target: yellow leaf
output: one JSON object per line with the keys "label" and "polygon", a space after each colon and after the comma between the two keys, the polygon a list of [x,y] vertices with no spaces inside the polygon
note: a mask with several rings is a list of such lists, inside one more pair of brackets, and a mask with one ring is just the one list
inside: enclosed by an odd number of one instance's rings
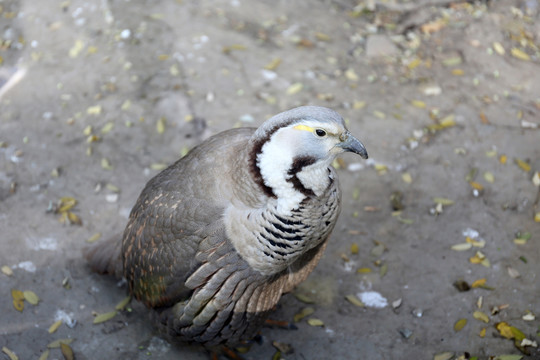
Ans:
{"label": "yellow leaf", "polygon": [[158,133],[159,134],[163,134],[165,131],[166,124],[166,120],[164,117],[160,117],[162,118],[159,118],[156,124],[156,129]]}
{"label": "yellow leaf", "polygon": [[324,322],[322,320],[315,318],[311,318],[306,322],[311,326],[324,326]]}
{"label": "yellow leaf", "polygon": [[511,54],[515,57],[521,60],[528,61],[530,60],[530,56],[527,53],[520,49],[516,48],[512,48],[511,50]]}
{"label": "yellow leaf", "polygon": [[485,337],[486,333],[486,328],[482,328],[479,334],[480,337],[483,338]]}
{"label": "yellow leaf", "polygon": [[499,162],[502,164],[506,164],[507,160],[507,156],[505,155],[501,155],[499,158]]}
{"label": "yellow leaf", "polygon": [[373,271],[369,268],[365,267],[361,268],[360,267],[357,271],[357,273],[363,273],[361,274],[370,273]]}
{"label": "yellow leaf", "polygon": [[307,316],[308,316],[314,313],[315,312],[314,308],[310,307],[305,307],[307,308],[304,308],[298,313],[294,315],[293,320],[294,322],[298,322],[300,321]]}
{"label": "yellow leaf", "polygon": [[117,315],[117,311],[115,310],[110,312],[97,315],[94,319],[93,322],[93,324],[97,324],[105,322],[111,319]]}
{"label": "yellow leaf", "polygon": [[62,320],[58,320],[49,327],[48,332],[51,334],[57,331],[57,329],[61,326],[62,322]]}
{"label": "yellow leaf", "polygon": [[264,66],[265,69],[268,70],[273,71],[281,64],[282,60],[279,58],[274,58],[271,62]]}
{"label": "yellow leaf", "polygon": [[350,250],[352,254],[358,254],[359,252],[359,248],[358,244],[354,243],[353,243]]}
{"label": "yellow leaf", "polygon": [[464,251],[468,250],[472,248],[472,245],[469,243],[459,243],[461,244],[456,244],[451,247],[452,250],[457,251]]}
{"label": "yellow leaf", "polygon": [[124,299],[115,306],[115,309],[120,311],[124,309],[129,303],[131,300],[131,296],[126,296]]}
{"label": "yellow leaf", "polygon": [[24,298],[27,301],[31,304],[33,305],[37,305],[39,302],[39,297],[32,291],[31,291],[28,290],[23,292]]}
{"label": "yellow leaf", "polygon": [[366,106],[366,102],[365,101],[361,101],[355,100],[353,103],[353,109],[358,110],[364,108]]}
{"label": "yellow leaf", "polygon": [[48,349],[46,349],[41,355],[38,360],[47,360],[49,356],[50,350]]}
{"label": "yellow leaf", "polygon": [[350,294],[345,296],[346,300],[350,302],[352,304],[359,307],[364,307],[365,305],[363,302],[354,295]]}
{"label": "yellow leaf", "polygon": [[359,78],[354,69],[350,68],[349,69],[345,71],[345,76],[348,80],[352,81],[356,81],[355,82],[359,80]]}
{"label": "yellow leaf", "polygon": [[101,132],[102,134],[106,134],[110,132],[114,127],[114,123],[112,122],[108,122],[102,127]]}
{"label": "yellow leaf", "polygon": [[465,326],[467,323],[467,319],[464,318],[457,321],[456,322],[454,326],[454,330],[457,332],[462,330]]}
{"label": "yellow leaf", "polygon": [[402,175],[402,179],[405,183],[409,184],[412,183],[412,177],[410,173],[403,173]]}
{"label": "yellow leaf", "polygon": [[384,113],[380,111],[375,110],[373,113],[373,115],[380,119],[385,119],[386,116],[385,113]]}
{"label": "yellow leaf", "polygon": [[484,278],[480,279],[479,279],[473,282],[471,285],[472,288],[476,288],[486,284],[486,281],[488,281]]}
{"label": "yellow leaf", "polygon": [[505,54],[505,50],[503,46],[498,42],[494,42],[493,45],[494,50],[501,56]]}
{"label": "yellow leaf", "polygon": [[19,359],[17,355],[12,351],[6,347],[4,347],[6,346],[2,347],[2,352],[6,354],[9,358],[11,360],[17,360]]}
{"label": "yellow leaf", "polygon": [[413,106],[418,108],[422,109],[426,108],[426,106],[425,102],[418,100],[412,100],[411,103]]}
{"label": "yellow leaf", "polygon": [[439,121],[439,125],[443,128],[446,128],[456,126],[455,117],[452,113],[451,115],[449,115]]}
{"label": "yellow leaf", "polygon": [[96,106],[91,106],[88,108],[87,109],[87,114],[90,115],[100,115],[102,111],[102,106],[100,105],[94,105]]}
{"label": "yellow leaf", "polygon": [[47,345],[47,346],[49,349],[54,348],[59,348],[63,342],[65,344],[70,344],[75,340],[72,338],[69,338],[65,339],[59,339],[52,342]]}
{"label": "yellow leaf", "polygon": [[165,54],[162,54],[158,55],[158,60],[163,61],[167,60],[171,57],[169,55]]}
{"label": "yellow leaf", "polygon": [[471,244],[474,247],[483,248],[485,245],[485,241],[483,240],[478,241],[471,238],[467,236],[466,238],[466,242]]}
{"label": "yellow leaf", "polygon": [[509,324],[505,322],[500,322],[496,324],[496,328],[502,336],[508,339],[510,339],[514,338],[514,335]]}
{"label": "yellow leaf", "polygon": [[432,200],[437,204],[442,204],[440,205],[448,206],[454,204],[454,201],[446,198],[436,197]]}
{"label": "yellow leaf", "polygon": [[113,168],[112,164],[111,164],[109,159],[105,158],[102,158],[101,161],[101,167],[106,170],[112,170]]}
{"label": "yellow leaf", "polygon": [[420,58],[416,58],[407,64],[408,69],[411,70],[412,70],[417,67],[421,64],[421,62]]}
{"label": "yellow leaf", "polygon": [[529,172],[531,169],[531,165],[526,162],[516,158],[515,160],[517,164],[520,168],[526,172]]}
{"label": "yellow leaf", "polygon": [[540,212],[537,212],[534,217],[534,221],[536,222],[540,222]]}
{"label": "yellow leaf", "polygon": [[460,69],[453,69],[452,72],[453,75],[458,76],[463,76],[464,74],[464,70]]}
{"label": "yellow leaf", "polygon": [[97,232],[99,233],[96,233],[86,240],[87,242],[91,243],[96,241],[100,239],[101,237],[101,233]]}
{"label": "yellow leaf", "polygon": [[487,182],[492,183],[495,181],[494,175],[490,172],[485,172],[484,174],[484,178]]}
{"label": "yellow leaf", "polygon": [[72,349],[69,345],[64,343],[60,343],[60,346],[62,354],[63,355],[65,360],[74,360],[74,354]]}
{"label": "yellow leaf", "polygon": [[477,182],[473,181],[472,181],[468,184],[470,184],[472,188],[478,190],[478,191],[482,191],[484,189],[483,185]]}
{"label": "yellow leaf", "polygon": [[293,95],[299,93],[303,88],[303,84],[301,83],[294,83],[286,90],[286,94],[289,95]]}
{"label": "yellow leaf", "polygon": [[73,208],[77,203],[76,199],[72,197],[61,197],[58,206],[58,213],[63,213],[67,212]]}
{"label": "yellow leaf", "polygon": [[13,273],[12,269],[8,266],[2,266],[1,269],[2,273],[3,273],[8,276],[14,275],[13,274]]}
{"label": "yellow leaf", "polygon": [[473,317],[478,320],[482,321],[486,323],[489,323],[489,316],[484,313],[480,311],[476,311],[473,313]]}

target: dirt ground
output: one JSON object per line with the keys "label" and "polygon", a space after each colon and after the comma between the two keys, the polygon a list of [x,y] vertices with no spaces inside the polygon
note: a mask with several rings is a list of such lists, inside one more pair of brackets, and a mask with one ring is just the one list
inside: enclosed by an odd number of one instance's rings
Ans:
{"label": "dirt ground", "polygon": [[[208,359],[208,354],[196,347],[169,345],[154,332],[143,306],[133,303],[107,322],[92,324],[96,314],[110,313],[127,293],[114,280],[91,274],[80,254],[87,242],[122,232],[130,209],[147,180],[209,135],[236,126],[255,126],[280,111],[308,103],[336,109],[348,122],[350,130],[365,143],[371,158],[367,162],[348,154],[338,164],[344,198],[341,216],[322,262],[296,293],[284,296],[272,319],[290,320],[308,306],[315,311],[296,323],[297,330],[264,328],[261,344],[253,344],[245,359],[272,359],[277,350],[272,343],[290,344],[295,352],[281,355],[285,359],[448,359],[522,354],[525,359],[539,359],[540,323],[540,225],[539,184],[534,174],[540,170],[540,3],[536,0],[505,0],[470,3],[426,0],[410,2],[331,0],[308,1],[186,0],[0,0],[0,268],[0,359],[38,359],[56,339],[73,339],[69,345],[77,359]],[[38,305],[27,291],[22,313],[15,309],[11,290],[32,291],[39,297]],[[520,330],[531,342],[520,351],[508,337],[519,337],[506,324]],[[48,349],[48,359],[63,359],[60,348]],[[69,210],[69,198],[57,206],[62,197],[76,198],[77,204]]]}

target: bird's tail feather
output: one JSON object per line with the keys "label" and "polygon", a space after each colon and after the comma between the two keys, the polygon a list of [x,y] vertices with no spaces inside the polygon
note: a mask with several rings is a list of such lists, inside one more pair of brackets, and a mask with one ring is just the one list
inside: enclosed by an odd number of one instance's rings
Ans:
{"label": "bird's tail feather", "polygon": [[108,239],[94,244],[84,249],[83,254],[92,270],[100,274],[108,274],[114,276],[118,279],[121,279],[123,275],[123,268],[121,252],[122,244],[122,234],[118,234]]}

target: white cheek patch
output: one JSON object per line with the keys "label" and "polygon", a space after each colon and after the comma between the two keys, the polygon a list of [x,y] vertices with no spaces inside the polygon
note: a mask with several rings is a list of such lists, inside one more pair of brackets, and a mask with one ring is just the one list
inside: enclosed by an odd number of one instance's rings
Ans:
{"label": "white cheek patch", "polygon": [[277,207],[280,212],[287,213],[297,208],[305,196],[294,189],[293,184],[287,180],[291,177],[287,173],[292,164],[292,160],[296,151],[297,144],[294,142],[295,134],[290,133],[290,129],[285,128],[277,131],[266,144],[262,147],[261,152],[258,157],[258,165],[265,184],[270,187],[278,198],[278,202]]}

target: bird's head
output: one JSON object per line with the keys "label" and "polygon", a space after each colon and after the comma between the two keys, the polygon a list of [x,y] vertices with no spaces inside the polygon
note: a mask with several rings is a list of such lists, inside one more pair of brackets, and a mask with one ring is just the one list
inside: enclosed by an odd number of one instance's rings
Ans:
{"label": "bird's head", "polygon": [[[364,145],[347,130],[343,118],[333,110],[324,107],[306,106],[293,109],[279,114],[271,118],[258,128],[252,139],[251,157],[252,172],[259,176],[259,182],[267,194],[275,196],[290,195],[290,190],[294,189],[306,195],[319,189],[311,189],[318,181],[323,185],[327,180],[327,168],[338,154],[349,152],[356,153],[366,160],[368,155]],[[299,184],[297,175],[302,175]],[[304,189],[298,187],[304,183]],[[305,170],[310,169],[309,175]]]}

